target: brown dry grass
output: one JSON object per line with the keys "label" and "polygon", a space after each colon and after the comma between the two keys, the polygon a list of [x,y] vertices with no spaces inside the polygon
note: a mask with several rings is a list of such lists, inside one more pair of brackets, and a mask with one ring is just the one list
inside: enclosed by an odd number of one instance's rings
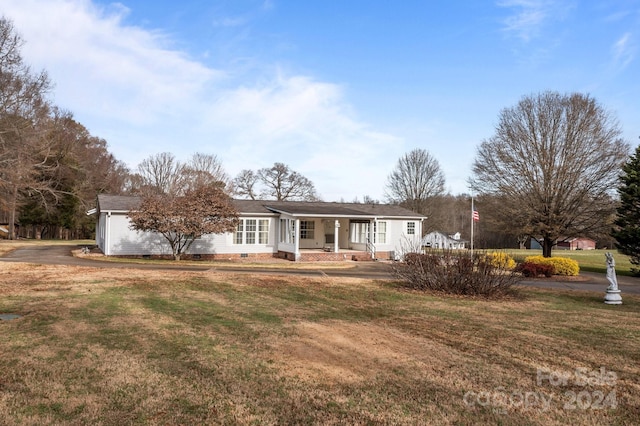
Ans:
{"label": "brown dry grass", "polygon": [[[312,278],[208,272],[177,272],[73,267],[0,263],[0,311],[23,314],[21,319],[0,322],[0,424],[10,424],[376,424],[634,424],[640,416],[640,298],[624,295],[624,306],[605,306],[601,294],[526,290],[523,297],[494,301],[452,298],[402,290],[391,283],[322,277]],[[616,374],[616,383],[576,385],[576,367],[596,373],[601,367]],[[536,381],[538,368],[569,375],[568,383],[558,386]],[[599,393],[616,396],[617,408],[593,408],[585,398],[598,398]],[[533,397],[552,397],[548,408]],[[572,393],[583,398],[570,410]],[[528,394],[527,405],[517,398]]]}

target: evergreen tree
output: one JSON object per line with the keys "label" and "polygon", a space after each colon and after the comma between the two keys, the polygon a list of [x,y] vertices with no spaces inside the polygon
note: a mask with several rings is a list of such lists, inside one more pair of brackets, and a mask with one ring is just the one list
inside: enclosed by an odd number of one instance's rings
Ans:
{"label": "evergreen tree", "polygon": [[[623,253],[629,256],[630,260],[633,265],[640,265],[640,145],[634,153],[623,167],[623,173],[620,177],[620,184],[618,191],[620,198],[620,204],[617,209],[617,217],[614,223],[615,225],[612,235],[617,241],[617,248]],[[631,268],[635,275],[640,275],[640,269],[636,268]]]}

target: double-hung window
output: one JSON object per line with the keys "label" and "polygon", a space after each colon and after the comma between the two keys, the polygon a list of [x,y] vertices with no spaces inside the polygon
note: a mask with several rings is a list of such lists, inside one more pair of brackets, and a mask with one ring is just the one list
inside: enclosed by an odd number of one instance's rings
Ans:
{"label": "double-hung window", "polygon": [[240,219],[237,226],[234,239],[234,244],[243,244],[244,240],[244,219]]}
{"label": "double-hung window", "polygon": [[268,244],[269,230],[269,220],[261,219],[259,220],[258,221],[258,243],[261,244]]}
{"label": "double-hung window", "polygon": [[416,233],[416,222],[410,221],[411,222],[407,222],[407,235],[415,235]]}
{"label": "double-hung window", "polygon": [[234,240],[234,244],[268,244],[269,228],[269,219],[240,219],[235,232]]}
{"label": "double-hung window", "polygon": [[386,244],[387,240],[387,222],[385,221],[378,221],[374,223],[375,243],[380,244]]}
{"label": "double-hung window", "polygon": [[315,222],[313,221],[309,221],[301,220],[300,223],[300,238],[303,239],[314,239],[315,237]]}

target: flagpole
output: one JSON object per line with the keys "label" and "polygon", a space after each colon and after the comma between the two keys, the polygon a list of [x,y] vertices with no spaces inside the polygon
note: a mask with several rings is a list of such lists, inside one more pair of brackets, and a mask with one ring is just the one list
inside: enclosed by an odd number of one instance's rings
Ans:
{"label": "flagpole", "polygon": [[470,214],[471,220],[471,234],[470,249],[471,257],[473,257],[474,243],[474,200],[472,195],[471,198],[471,216]]}

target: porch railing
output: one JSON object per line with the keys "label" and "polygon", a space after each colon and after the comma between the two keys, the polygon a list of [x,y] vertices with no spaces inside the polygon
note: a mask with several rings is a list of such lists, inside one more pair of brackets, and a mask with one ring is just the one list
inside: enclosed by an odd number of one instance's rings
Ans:
{"label": "porch railing", "polygon": [[366,252],[370,254],[372,259],[375,259],[375,245],[371,242],[369,238],[367,238],[366,241]]}

